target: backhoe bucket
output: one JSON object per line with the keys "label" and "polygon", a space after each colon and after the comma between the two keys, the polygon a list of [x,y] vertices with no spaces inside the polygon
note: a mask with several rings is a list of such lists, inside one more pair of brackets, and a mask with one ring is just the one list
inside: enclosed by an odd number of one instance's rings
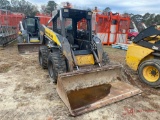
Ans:
{"label": "backhoe bucket", "polygon": [[39,43],[18,43],[18,50],[20,54],[30,54],[28,53],[38,52],[39,51],[39,47],[43,44]]}
{"label": "backhoe bucket", "polygon": [[141,93],[141,90],[123,81],[126,81],[125,72],[121,65],[117,64],[111,64],[102,67],[86,69],[75,71],[73,72],[60,74],[58,77],[57,86],[57,91],[60,97],[64,103],[65,103],[69,110],[72,116],[76,116],[93,110],[104,106],[124,99],[135,95]]}

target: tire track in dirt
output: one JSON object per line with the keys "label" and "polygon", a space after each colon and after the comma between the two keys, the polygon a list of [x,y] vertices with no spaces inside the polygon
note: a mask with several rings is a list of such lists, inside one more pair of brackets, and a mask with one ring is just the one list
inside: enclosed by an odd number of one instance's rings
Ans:
{"label": "tire track in dirt", "polygon": [[[56,86],[50,82],[47,70],[43,70],[38,63],[38,54],[26,55],[19,55],[17,49],[16,45],[12,45],[14,46],[9,46],[0,51],[0,64],[6,64],[11,65],[6,72],[0,73],[0,117],[4,120],[14,120],[12,119],[29,120],[33,119],[42,120],[83,120],[81,119],[90,120],[107,120],[105,119],[114,120],[116,119],[121,120],[127,119],[132,120],[142,119],[140,120],[155,119],[160,118],[159,105],[160,105],[159,100],[160,98],[159,93],[159,89],[150,88],[146,86],[144,87],[142,83],[139,83],[135,72],[130,71],[133,78],[133,84],[140,88],[144,91],[141,95],[138,95],[110,105],[104,107],[77,117],[71,117],[68,110],[64,104],[59,97],[56,91]],[[109,47],[104,47],[111,57],[111,61],[119,61],[123,64],[125,64],[125,51],[118,50],[112,49]]]}

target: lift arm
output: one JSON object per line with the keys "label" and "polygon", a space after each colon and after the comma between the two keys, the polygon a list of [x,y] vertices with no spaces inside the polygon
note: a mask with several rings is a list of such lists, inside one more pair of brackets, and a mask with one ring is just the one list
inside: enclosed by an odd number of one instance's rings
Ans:
{"label": "lift arm", "polygon": [[160,51],[160,44],[152,43],[145,39],[146,38],[151,36],[155,36],[153,35],[157,36],[160,35],[160,25],[154,25],[150,27],[149,27],[146,29],[142,31],[137,35],[133,41],[133,43],[137,44],[144,47],[158,51]]}

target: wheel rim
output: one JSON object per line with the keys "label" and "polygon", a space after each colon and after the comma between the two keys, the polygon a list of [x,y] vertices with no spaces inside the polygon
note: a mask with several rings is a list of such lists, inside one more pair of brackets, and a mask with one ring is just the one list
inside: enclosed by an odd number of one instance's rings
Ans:
{"label": "wheel rim", "polygon": [[160,74],[157,68],[153,66],[146,66],[143,70],[143,75],[145,79],[149,82],[154,82],[158,81]]}

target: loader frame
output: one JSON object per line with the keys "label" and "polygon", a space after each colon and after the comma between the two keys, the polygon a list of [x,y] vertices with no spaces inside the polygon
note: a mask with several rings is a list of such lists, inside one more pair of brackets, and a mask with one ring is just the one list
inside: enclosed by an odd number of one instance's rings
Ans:
{"label": "loader frame", "polygon": [[[79,10],[67,8],[63,8],[59,10],[55,10],[53,13],[53,16],[46,25],[50,24],[51,21],[53,26],[53,28],[52,26],[53,31],[48,28],[44,25],[41,26],[40,38],[42,38],[43,43],[49,47],[51,51],[56,48],[59,48],[62,52],[66,58],[67,60],[68,71],[73,71],[75,65],[78,70],[79,68],[78,62],[79,64],[80,62],[76,60],[76,55],[78,55],[93,54],[93,56],[96,62],[100,66],[102,66],[103,62],[102,58],[103,50],[100,39],[99,38],[95,36],[93,38],[92,33],[92,12],[90,11],[83,10]],[[84,18],[87,20],[87,38],[86,40],[82,39],[83,40],[77,39],[77,34],[78,26],[77,28],[78,21],[79,21]],[[66,37],[68,36],[65,34],[72,34],[73,36],[74,42],[80,46],[80,43],[76,43],[80,41],[81,41],[81,44],[86,43],[78,50],[73,50],[74,45],[72,46],[70,41]],[[71,33],[68,33],[66,32],[65,25],[65,20],[67,19],[71,19],[72,21],[72,28]],[[57,26],[57,21],[59,17],[59,21],[60,27],[59,30]],[[87,50],[89,49],[85,47],[85,44],[90,47],[90,50]],[[68,31],[70,32],[70,30],[67,30]],[[73,64],[73,62],[74,63],[74,67]],[[90,58],[89,56],[88,59]],[[94,60],[89,60],[92,61]]]}
{"label": "loader frame", "polygon": [[[123,75],[123,68],[121,64],[115,63],[110,63],[107,55],[104,51],[100,40],[97,36],[93,36],[92,33],[91,20],[92,22],[92,12],[85,10],[79,10],[67,8],[62,8],[59,10],[54,11],[52,17],[47,24],[47,25],[52,21],[53,27],[51,30],[44,25],[41,26],[40,36],[45,46],[41,46],[39,50],[39,57],[40,65],[44,68],[48,68],[49,75],[53,83],[57,83],[57,87],[56,89],[60,97],[65,104],[68,108],[72,116],[76,116],[106,105],[135,95],[141,93],[141,90],[126,83],[119,82],[124,80]],[[87,23],[87,27],[86,31],[80,30],[77,29],[77,23],[82,19],[86,19]],[[65,22],[68,18],[72,18],[72,30],[65,26]],[[61,25],[58,30],[58,19],[60,20],[59,24]],[[73,100],[69,95],[74,96]],[[75,98],[78,96],[82,98],[79,99]],[[93,97],[95,101],[91,101]],[[79,103],[83,103],[82,105],[78,105]],[[77,94],[78,91],[80,91],[78,95]],[[83,42],[85,43],[83,46]],[[84,91],[84,93],[80,92]]]}
{"label": "loader frame", "polygon": [[[159,51],[160,53],[160,46],[158,42],[158,44],[149,42],[150,41],[156,39],[158,35],[159,37],[160,33],[160,25],[155,25],[151,26],[148,28],[142,31],[137,35],[133,41],[133,43],[135,43],[136,44],[144,47],[147,48],[157,51]],[[155,37],[153,37],[149,40],[144,39],[151,36],[152,36],[155,35]]]}
{"label": "loader frame", "polygon": [[[34,52],[38,52],[39,48],[42,44],[42,42],[40,40],[39,29],[40,31],[40,21],[38,17],[32,17],[29,16],[25,17],[21,22],[20,20],[19,27],[19,34],[17,40],[18,43],[17,44],[19,53],[24,54],[29,54]],[[34,24],[34,26],[29,26],[29,24]]]}
{"label": "loader frame", "polygon": [[159,61],[160,55],[160,25],[153,25],[149,27],[142,31],[136,36],[131,45],[129,45],[126,57],[126,62],[129,67],[135,71],[137,71],[141,82],[142,82],[152,87],[160,87],[160,59]]}

